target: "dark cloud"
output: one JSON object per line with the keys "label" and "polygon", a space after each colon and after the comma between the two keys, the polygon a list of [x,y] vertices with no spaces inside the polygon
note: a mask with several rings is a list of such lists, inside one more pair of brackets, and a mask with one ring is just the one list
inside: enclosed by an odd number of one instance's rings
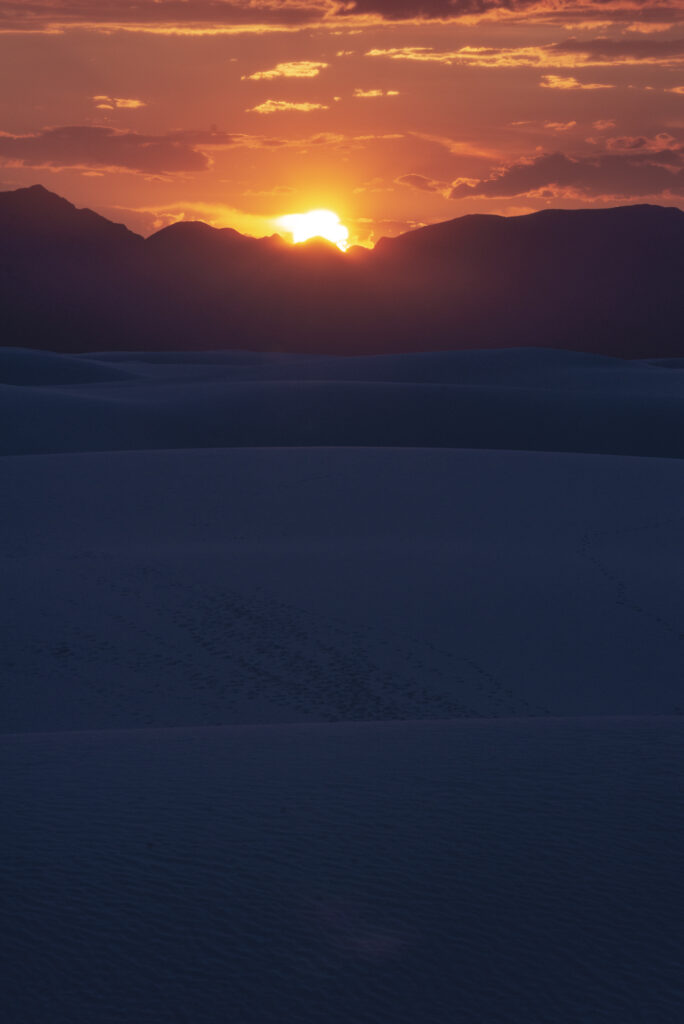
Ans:
{"label": "dark cloud", "polygon": [[668,39],[655,39],[651,37],[640,39],[613,39],[601,37],[592,39],[578,39],[574,38],[546,46],[546,51],[550,53],[576,55],[583,58],[585,63],[618,63],[627,62],[632,63],[647,62],[666,63],[674,60],[679,64],[684,57],[684,38]]}
{"label": "dark cloud", "polygon": [[434,192],[438,192],[444,188],[444,184],[420,174],[410,173],[402,176],[396,179],[396,183],[423,191]]}
{"label": "dark cloud", "polygon": [[[407,20],[420,18],[431,19],[447,19],[466,14],[478,14],[504,5],[494,0],[447,0],[356,0],[344,8],[346,14],[376,14],[388,20]],[[532,0],[521,0],[526,4]]]}
{"label": "dark cloud", "polygon": [[528,195],[556,196],[564,194],[587,198],[609,197],[619,199],[668,194],[684,196],[684,146],[677,150],[651,151],[602,154],[596,157],[584,157],[574,158],[562,153],[545,154],[530,161],[515,163],[478,182],[457,182],[451,192],[451,198],[459,199],[472,197],[505,198]]}
{"label": "dark cloud", "polygon": [[66,126],[49,128],[35,134],[25,135],[0,134],[0,161],[17,163],[28,166],[114,168],[145,173],[171,173],[203,171],[209,167],[209,158],[180,133],[170,136],[152,136],[95,126]]}
{"label": "dark cloud", "polygon": [[606,148],[618,150],[639,150],[643,149],[647,146],[648,140],[643,137],[621,137],[606,140]]}
{"label": "dark cloud", "polygon": [[681,145],[670,133],[662,132],[653,137],[641,136],[626,136],[606,138],[605,143],[607,150],[628,151],[633,154],[637,152],[641,153],[646,152],[651,154],[657,151],[659,162],[678,162]]}
{"label": "dark cloud", "polygon": [[377,15],[387,20],[438,19],[447,20],[469,15],[485,15],[500,10],[515,15],[533,11],[537,14],[566,19],[574,15],[583,20],[601,19],[610,20],[616,14],[624,20],[639,21],[643,15],[650,20],[673,20],[672,12],[682,12],[681,0],[672,0],[668,3],[661,0],[642,0],[638,3],[616,0],[514,0],[355,0],[344,7],[344,14]]}
{"label": "dark cloud", "polygon": [[327,0],[260,0],[164,0],[163,4],[155,0],[138,0],[134,3],[129,0],[0,0],[0,31],[40,31],[51,25],[64,27],[86,25],[95,25],[132,28],[139,26],[219,29],[223,26],[263,24],[294,26],[319,19],[328,8]]}
{"label": "dark cloud", "polygon": [[7,0],[0,0],[0,31],[44,31],[50,27],[63,28],[83,26],[109,28],[218,32],[241,26],[254,25],[292,27],[360,15],[391,21],[428,20],[454,20],[464,16],[494,14],[501,10],[509,15],[533,16],[553,20],[566,20],[573,17],[583,20],[680,21],[684,10],[681,0],[541,0],[162,0]]}
{"label": "dark cloud", "polygon": [[179,131],[158,135],[147,135],[135,132],[117,130],[107,126],[65,126],[47,128],[37,133],[22,135],[0,134],[0,162],[14,162],[29,166],[108,168],[151,174],[192,173],[206,170],[211,166],[211,151],[232,148],[270,149],[290,145],[288,140],[262,136],[216,131]]}

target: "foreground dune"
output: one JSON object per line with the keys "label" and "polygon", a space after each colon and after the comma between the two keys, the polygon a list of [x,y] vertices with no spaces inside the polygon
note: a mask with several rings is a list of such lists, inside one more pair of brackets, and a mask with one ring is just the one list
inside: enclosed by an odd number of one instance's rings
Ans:
{"label": "foreground dune", "polygon": [[3,746],[0,786],[6,835],[3,844],[5,939],[3,999],[16,1020],[40,1024],[142,1024],[146,1022],[300,1024],[476,1024],[677,1023],[681,1012],[682,877],[684,725],[680,719],[606,720],[338,724],[12,736]]}
{"label": "foreground dune", "polygon": [[684,728],[682,713],[684,408],[679,362],[629,363],[568,353],[498,352],[351,360],[220,354],[62,357],[0,351],[3,523],[1,543],[0,796],[4,829],[0,893],[6,941],[3,1001],[14,1024],[679,1024],[684,993],[681,973]]}

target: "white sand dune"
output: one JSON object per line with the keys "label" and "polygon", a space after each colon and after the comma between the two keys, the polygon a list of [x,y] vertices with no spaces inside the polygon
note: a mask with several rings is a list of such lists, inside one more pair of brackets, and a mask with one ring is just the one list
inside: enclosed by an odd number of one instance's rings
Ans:
{"label": "white sand dune", "polygon": [[130,380],[132,375],[114,364],[107,361],[34,350],[8,347],[0,349],[0,382],[4,384],[26,386],[47,386],[71,384],[83,384]]}
{"label": "white sand dune", "polygon": [[59,356],[0,350],[0,485],[3,525],[0,547],[0,799],[4,826],[0,892],[4,944],[3,1021],[23,1024],[681,1024],[684,697],[681,670],[684,639],[684,378],[681,361],[628,362],[560,352],[515,351],[353,359],[219,353]]}
{"label": "white sand dune", "polygon": [[0,454],[173,448],[325,445],[455,447],[684,457],[684,375],[667,366],[543,350],[450,353],[352,359],[223,353],[100,356],[78,359],[11,350],[0,352]]}
{"label": "white sand dune", "polygon": [[680,669],[684,611],[682,496],[684,464],[678,460],[408,449],[237,449],[7,458],[0,462],[0,490],[12,496],[4,533],[2,619],[8,631],[1,662],[6,685],[2,718],[8,731],[277,721],[559,714],[668,714],[683,706]]}
{"label": "white sand dune", "polygon": [[4,829],[0,900],[3,913],[3,1002],[8,1020],[33,1024],[226,1024],[351,1024],[585,1024],[677,1024],[681,1019],[682,880],[684,723],[681,719],[605,720],[385,723],[25,735],[8,738],[1,749],[0,789]]}

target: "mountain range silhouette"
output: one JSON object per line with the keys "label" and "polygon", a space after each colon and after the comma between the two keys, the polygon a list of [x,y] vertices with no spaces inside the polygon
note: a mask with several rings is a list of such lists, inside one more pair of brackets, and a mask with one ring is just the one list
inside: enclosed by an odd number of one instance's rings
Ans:
{"label": "mountain range silhouette", "polygon": [[684,212],[676,208],[643,205],[597,210],[549,210],[517,217],[470,215],[380,240],[373,251],[355,247],[344,254],[321,238],[293,247],[278,236],[256,239],[198,222],[179,222],[146,239],[88,209],[82,210],[39,185],[0,194],[0,302],[3,313],[2,344],[58,351],[242,349],[301,352],[376,353],[535,345],[630,357],[684,355]]}

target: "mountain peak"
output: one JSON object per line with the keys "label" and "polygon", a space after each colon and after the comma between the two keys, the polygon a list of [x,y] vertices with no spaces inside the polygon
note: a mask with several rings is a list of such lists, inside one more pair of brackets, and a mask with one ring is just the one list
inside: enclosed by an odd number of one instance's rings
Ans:
{"label": "mountain peak", "polygon": [[38,184],[11,191],[0,192],[0,226],[5,234],[17,238],[21,243],[30,239],[75,244],[114,242],[131,244],[141,243],[142,239],[122,224],[117,224],[87,208],[79,209],[66,199]]}

